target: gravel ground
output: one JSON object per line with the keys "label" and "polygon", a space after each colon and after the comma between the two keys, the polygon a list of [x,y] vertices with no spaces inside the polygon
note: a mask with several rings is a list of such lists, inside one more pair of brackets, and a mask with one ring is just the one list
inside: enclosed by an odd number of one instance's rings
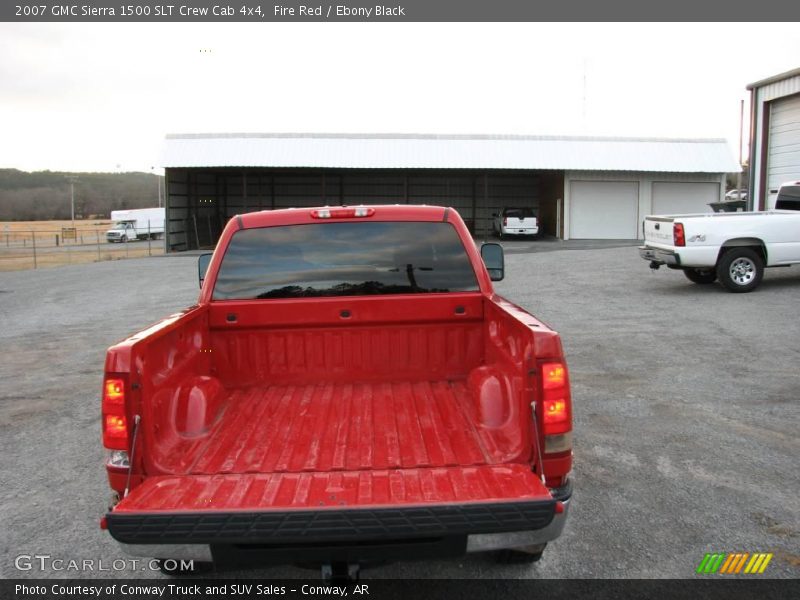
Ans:
{"label": "gravel ground", "polygon": [[[766,573],[777,578],[800,576],[800,483],[798,425],[800,330],[796,317],[800,275],[798,268],[769,270],[760,289],[748,295],[727,294],[719,285],[692,285],[677,271],[651,273],[634,248],[510,242],[506,278],[497,289],[560,331],[571,370],[575,409],[575,494],[565,534],[548,548],[539,564],[501,567],[488,556],[474,555],[458,560],[398,563],[370,569],[363,577],[630,578],[692,577],[705,552],[756,551],[776,553]],[[0,473],[0,576],[73,577],[75,572],[48,570],[16,571],[14,561],[19,554],[44,554],[63,559],[125,559],[111,538],[97,527],[108,497],[99,438],[99,394],[105,348],[134,331],[195,301],[197,293],[195,257],[181,256],[78,265],[39,271],[0,273]],[[221,573],[217,576],[304,577],[316,574],[290,567],[275,567],[257,571]],[[153,576],[149,571],[126,571],[127,577]],[[108,572],[83,575],[113,576]]]}

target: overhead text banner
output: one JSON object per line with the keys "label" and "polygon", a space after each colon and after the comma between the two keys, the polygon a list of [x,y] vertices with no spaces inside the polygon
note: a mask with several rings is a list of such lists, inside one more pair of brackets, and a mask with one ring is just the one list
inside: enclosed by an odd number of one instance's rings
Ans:
{"label": "overhead text banner", "polygon": [[[654,0],[388,0],[384,3],[374,1],[342,0],[331,2],[285,0],[279,3],[248,0],[212,1],[206,0],[179,2],[162,1],[100,0],[73,3],[29,0],[14,0],[0,4],[0,21],[13,22],[349,22],[490,22],[671,21],[696,22],[700,21],[759,22],[800,20],[800,3],[783,0],[673,0],[668,1]],[[680,44],[679,32],[674,43]]]}

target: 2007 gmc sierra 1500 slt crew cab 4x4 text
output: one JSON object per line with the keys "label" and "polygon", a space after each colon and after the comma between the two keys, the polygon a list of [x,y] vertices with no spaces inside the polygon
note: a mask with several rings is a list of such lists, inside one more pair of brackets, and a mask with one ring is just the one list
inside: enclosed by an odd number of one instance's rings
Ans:
{"label": "2007 gmc sierra 1500 slt crew cab 4x4 text", "polygon": [[800,182],[791,182],[781,186],[777,195],[774,210],[759,212],[739,212],[704,214],[647,216],[643,224],[645,244],[639,248],[640,257],[650,262],[650,267],[657,270],[662,264],[674,269],[681,269],[690,281],[700,284],[710,284],[718,279],[731,292],[751,292],[761,283],[765,267],[780,267],[800,263]]}
{"label": "2007 gmc sierra 1500 slt crew cab 4x4 text", "polygon": [[109,348],[106,359],[102,403],[103,441],[108,450],[107,473],[115,497],[101,524],[131,555],[244,565],[301,562],[352,573],[360,564],[377,560],[456,556],[467,552],[502,549],[506,559],[532,561],[562,532],[571,496],[572,412],[568,373],[558,333],[493,291],[492,281],[504,277],[502,247],[486,243],[479,252],[456,210],[431,206],[363,206],[276,210],[238,215],[227,224],[212,256],[200,257],[201,293],[197,304]]}

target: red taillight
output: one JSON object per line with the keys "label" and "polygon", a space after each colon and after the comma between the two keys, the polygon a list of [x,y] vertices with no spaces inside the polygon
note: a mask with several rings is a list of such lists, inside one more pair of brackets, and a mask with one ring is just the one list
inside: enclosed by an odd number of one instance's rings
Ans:
{"label": "red taillight", "polygon": [[111,415],[105,415],[105,430],[106,436],[113,438],[123,438],[127,437],[127,425],[125,416]]}
{"label": "red taillight", "polygon": [[545,400],[544,405],[544,410],[543,419],[546,426],[549,425],[562,423],[568,420],[567,402],[562,399],[557,400]]}
{"label": "red taillight", "polygon": [[370,217],[375,214],[375,208],[361,207],[322,208],[312,210],[310,214],[312,218],[319,219],[344,218]]}
{"label": "red taillight", "polygon": [[566,370],[563,364],[559,363],[547,363],[542,366],[543,380],[543,386],[545,390],[560,388],[564,387],[566,380]]}
{"label": "red taillight", "polygon": [[571,401],[566,368],[563,363],[545,363],[541,365],[543,399],[542,404],[542,417],[543,433],[545,437],[567,433],[572,430],[571,415]]}
{"label": "red taillight", "polygon": [[508,219],[509,218],[505,217],[503,219],[503,225],[506,226],[508,225]]}
{"label": "red taillight", "polygon": [[103,436],[103,443],[106,448],[114,450],[128,450],[128,434],[127,421],[125,413],[125,383],[123,379],[117,378],[109,378],[104,381],[102,404]]}
{"label": "red taillight", "polygon": [[682,223],[674,223],[673,228],[674,246],[685,246],[685,239],[684,228]]}
{"label": "red taillight", "polygon": [[105,381],[104,400],[111,402],[124,402],[124,382],[120,379],[109,379]]}

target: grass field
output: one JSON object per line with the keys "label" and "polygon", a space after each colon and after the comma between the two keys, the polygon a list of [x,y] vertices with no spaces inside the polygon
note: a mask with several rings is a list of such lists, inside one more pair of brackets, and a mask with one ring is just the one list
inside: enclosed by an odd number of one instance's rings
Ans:
{"label": "grass field", "polygon": [[[55,246],[55,236],[58,235],[61,242],[62,228],[73,228],[73,222],[69,220],[52,220],[50,221],[0,221],[0,241],[6,246],[14,240],[30,239],[35,234],[38,245],[40,239],[44,245],[51,241]],[[112,226],[112,220],[75,220],[74,225],[78,239],[76,243],[80,243],[80,237],[83,236],[84,243],[95,243],[103,240],[104,233]]]}
{"label": "grass field", "polygon": [[[6,226],[12,231],[49,230],[56,231],[63,227],[72,227],[72,221],[68,220],[49,220],[45,221],[0,221],[0,229],[5,230]],[[74,221],[74,226],[79,229],[106,231],[110,226],[112,221],[108,219],[102,220],[78,220]]]}
{"label": "grass field", "polygon": [[110,244],[106,242],[105,233],[112,225],[111,220],[78,220],[74,221],[75,239],[64,239],[63,228],[71,228],[74,224],[69,220],[52,220],[50,221],[0,221],[0,271],[12,271],[72,264],[140,257],[164,253],[163,240],[142,241],[120,244]]}

